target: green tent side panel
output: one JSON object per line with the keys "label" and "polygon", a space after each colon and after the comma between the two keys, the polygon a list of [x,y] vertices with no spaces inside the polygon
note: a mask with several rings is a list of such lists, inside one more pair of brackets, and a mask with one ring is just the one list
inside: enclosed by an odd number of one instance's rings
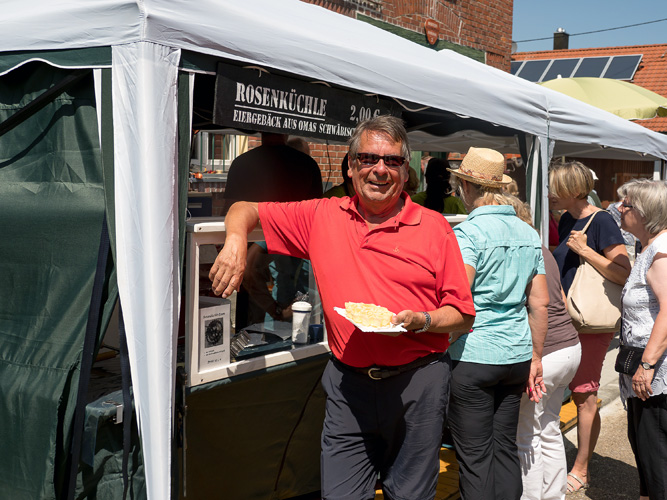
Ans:
{"label": "green tent side panel", "polygon": [[[104,209],[104,189],[92,73],[0,138],[0,399],[0,440],[3,452],[0,456],[0,498],[23,499],[49,499],[59,497],[63,484],[79,375],[79,367],[92,289]],[[28,62],[0,77],[0,124],[72,72],[37,62]],[[105,324],[116,296],[113,279],[109,279],[105,292],[105,307],[101,322]],[[112,266],[107,267],[107,277],[112,278]]]}

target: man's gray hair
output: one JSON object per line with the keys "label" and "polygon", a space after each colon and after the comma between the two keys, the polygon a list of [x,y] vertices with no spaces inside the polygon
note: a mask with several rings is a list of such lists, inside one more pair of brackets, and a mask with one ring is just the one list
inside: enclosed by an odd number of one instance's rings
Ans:
{"label": "man's gray hair", "polygon": [[355,161],[363,135],[368,132],[384,134],[390,137],[395,142],[401,143],[401,155],[405,157],[409,163],[411,154],[406,130],[403,122],[400,118],[389,115],[382,115],[366,120],[358,124],[348,142],[349,148],[349,159]]}

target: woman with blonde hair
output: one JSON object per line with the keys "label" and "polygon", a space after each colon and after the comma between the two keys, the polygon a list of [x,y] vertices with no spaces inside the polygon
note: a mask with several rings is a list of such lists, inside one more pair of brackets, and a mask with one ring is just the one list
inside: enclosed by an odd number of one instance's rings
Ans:
{"label": "woman with blonde hair", "polygon": [[[593,188],[594,180],[590,169],[577,160],[553,165],[549,172],[549,201],[551,209],[567,211],[560,218],[558,229],[560,243],[553,252],[560,271],[562,287],[566,296],[572,283],[581,259],[585,260],[606,278],[622,286],[628,277],[631,267],[620,230],[613,218],[609,213],[590,204],[586,198]],[[568,492],[574,492],[588,487],[590,482],[589,465],[600,431],[600,419],[597,403],[597,395],[603,362],[615,331],[579,335],[582,349],[581,364],[569,386],[577,409],[577,455],[568,476]],[[593,219],[585,234],[582,230],[594,215]]]}
{"label": "woman with blonde hair", "polygon": [[509,179],[504,173],[504,156],[496,151],[484,148],[470,148],[458,170],[450,170],[460,183],[461,197],[469,213],[468,218],[454,228],[462,255],[472,292],[477,315],[472,331],[459,336],[454,334],[448,351],[453,361],[449,417],[449,424],[459,464],[459,482],[462,498],[479,499],[520,499],[522,491],[521,471],[516,441],[521,396],[526,391],[533,401],[538,401],[545,389],[542,377],[542,347],[547,327],[548,294],[540,240],[536,231],[516,216],[514,208],[504,201],[510,196],[502,192]]}
{"label": "woman with blonde hair", "polygon": [[517,197],[519,196],[519,192],[518,185],[516,180],[512,179],[504,189],[505,192],[513,196]]}

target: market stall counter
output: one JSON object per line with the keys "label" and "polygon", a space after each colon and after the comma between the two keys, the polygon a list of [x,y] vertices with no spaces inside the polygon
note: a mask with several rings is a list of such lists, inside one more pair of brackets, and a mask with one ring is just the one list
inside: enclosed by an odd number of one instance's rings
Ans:
{"label": "market stall counter", "polygon": [[183,449],[180,455],[182,475],[180,493],[182,499],[232,498],[237,499],[285,499],[320,491],[320,437],[324,415],[325,395],[319,380],[329,357],[327,353],[306,358],[186,389],[185,398],[186,409],[183,425]]}
{"label": "market stall counter", "polygon": [[[319,380],[330,355],[323,326],[321,304],[308,261],[288,267],[295,283],[301,280],[302,286],[289,291],[289,296],[308,305],[305,321],[292,320],[288,315],[271,307],[279,297],[281,283],[280,270],[274,267],[271,255],[248,266],[246,280],[255,266],[266,270],[259,281],[265,297],[253,299],[243,309],[236,292],[228,299],[211,296],[208,270],[225,238],[224,218],[189,219],[187,226],[184,357],[177,397],[181,411],[180,494],[182,498],[285,499],[319,491],[319,469],[320,437],[324,415],[325,396]],[[264,237],[260,229],[249,234],[249,245],[261,245]],[[322,331],[321,339],[312,333]]]}

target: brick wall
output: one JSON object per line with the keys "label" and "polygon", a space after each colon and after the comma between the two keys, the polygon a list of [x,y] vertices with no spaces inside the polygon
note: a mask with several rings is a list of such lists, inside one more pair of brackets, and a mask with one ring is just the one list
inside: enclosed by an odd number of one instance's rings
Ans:
{"label": "brick wall", "polygon": [[310,143],[311,155],[320,167],[323,182],[329,182],[334,185],[342,183],[341,167],[341,163],[348,150],[347,145],[330,145],[315,143]]}
{"label": "brick wall", "polygon": [[437,21],[439,28],[439,39],[461,46],[483,51],[487,54],[487,64],[506,71],[510,70],[510,62],[513,10],[513,0],[387,0],[382,2],[367,0],[301,0],[307,3],[315,4],[353,18],[358,13],[419,34],[424,34],[424,23],[428,18]]}
{"label": "brick wall", "polygon": [[[428,18],[437,21],[439,29],[439,43],[454,44],[461,47],[483,52],[488,65],[510,72],[513,0],[388,0],[384,1],[368,0],[301,0],[304,2],[320,6],[346,16],[356,18],[358,14],[419,34],[419,37],[411,37],[413,41],[420,38],[420,43],[425,43],[426,38],[424,24]],[[320,167],[323,181],[333,185],[342,182],[340,167],[342,159],[347,151],[347,146],[309,143],[312,156]],[[261,144],[259,138],[250,137],[248,147],[252,148]]]}

